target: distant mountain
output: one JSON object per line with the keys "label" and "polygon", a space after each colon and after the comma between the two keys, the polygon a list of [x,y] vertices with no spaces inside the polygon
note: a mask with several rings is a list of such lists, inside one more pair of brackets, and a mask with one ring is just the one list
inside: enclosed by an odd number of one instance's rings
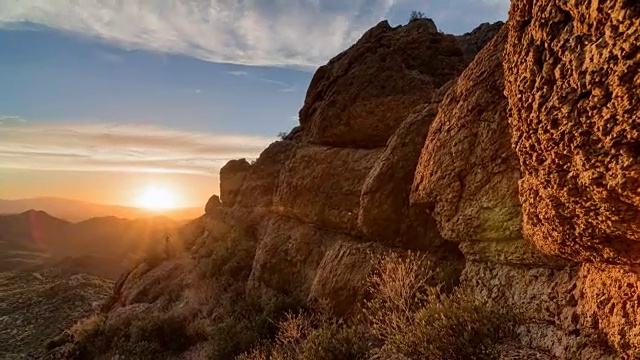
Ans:
{"label": "distant mountain", "polygon": [[86,220],[91,218],[113,216],[126,219],[131,219],[144,218],[156,215],[164,216],[176,220],[190,220],[202,215],[203,211],[200,207],[186,208],[182,208],[155,213],[151,213],[142,209],[132,207],[112,205],[98,204],[87,202],[67,199],[48,197],[39,197],[37,198],[14,200],[4,200],[0,199],[0,214],[15,214],[24,212],[33,209],[44,211],[58,218],[74,222]]}
{"label": "distant mountain", "polygon": [[43,211],[29,210],[20,214],[0,215],[0,270],[9,270],[34,266],[39,264],[57,262],[61,259],[84,257],[83,262],[74,262],[75,266],[81,263],[84,268],[91,268],[92,263],[101,276],[106,273],[117,274],[130,262],[144,254],[161,248],[167,235],[173,238],[178,237],[183,224],[164,217],[157,217],[132,220],[119,218],[113,216],[88,219],[82,222],[74,223],[56,218]]}

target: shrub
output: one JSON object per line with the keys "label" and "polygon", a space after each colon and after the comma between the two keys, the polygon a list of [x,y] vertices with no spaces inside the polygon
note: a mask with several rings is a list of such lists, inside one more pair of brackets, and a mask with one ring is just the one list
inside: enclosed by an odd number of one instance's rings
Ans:
{"label": "shrub", "polygon": [[498,344],[510,340],[514,333],[517,317],[513,310],[485,302],[469,291],[463,288],[458,288],[451,294],[443,294],[440,287],[430,287],[426,285],[433,273],[423,271],[425,259],[416,255],[409,255],[405,260],[393,255],[381,261],[376,272],[370,280],[373,299],[365,305],[365,321],[373,335],[381,344],[379,351],[385,353],[400,354],[410,358],[420,358],[437,360],[476,359],[492,359],[497,357],[496,350]]}
{"label": "shrub", "polygon": [[410,13],[410,17],[409,22],[421,19],[423,19],[426,17],[424,12],[415,10],[414,10]]}
{"label": "shrub", "polygon": [[369,279],[370,299],[363,304],[359,316],[347,319],[335,319],[321,311],[290,314],[279,323],[276,339],[270,343],[264,343],[238,358],[244,360],[268,360],[362,359],[377,354],[384,358],[398,356],[414,359],[444,360],[489,359],[497,358],[497,345],[512,340],[518,318],[512,310],[484,302],[467,289],[459,288],[450,293],[444,293],[441,286],[432,286],[435,274],[425,269],[434,268],[425,257],[409,253],[406,257],[392,253],[379,260],[377,267]]}
{"label": "shrub", "polygon": [[296,314],[290,314],[278,324],[278,333],[275,341],[271,344],[263,344],[250,352],[242,355],[237,359],[244,360],[334,360],[351,359],[355,360],[367,358],[368,348],[366,343],[355,328],[340,320],[324,317],[320,317],[316,314],[303,312]]}

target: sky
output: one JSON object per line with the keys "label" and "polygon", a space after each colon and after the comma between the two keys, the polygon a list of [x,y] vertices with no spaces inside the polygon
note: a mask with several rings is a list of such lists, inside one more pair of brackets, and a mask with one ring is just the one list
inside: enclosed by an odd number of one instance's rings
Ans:
{"label": "sky", "polygon": [[166,187],[177,194],[180,206],[202,206],[210,195],[219,191],[218,169],[232,158],[255,158],[281,132],[297,125],[297,114],[315,69],[355,42],[366,30],[385,18],[393,25],[405,24],[412,9],[420,10],[433,19],[441,31],[460,35],[483,23],[506,19],[509,0],[109,0],[0,0],[0,193],[0,200],[50,196],[110,204],[133,205],[136,194],[151,186]]}

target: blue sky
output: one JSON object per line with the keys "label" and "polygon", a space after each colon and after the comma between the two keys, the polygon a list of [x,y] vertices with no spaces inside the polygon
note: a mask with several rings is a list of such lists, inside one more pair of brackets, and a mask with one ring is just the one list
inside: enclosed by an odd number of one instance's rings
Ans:
{"label": "blue sky", "polygon": [[17,179],[48,172],[49,176],[70,178],[69,172],[75,172],[80,180],[85,172],[111,172],[189,174],[211,184],[206,193],[217,192],[217,170],[227,159],[238,157],[255,157],[278,133],[294,126],[314,69],[356,41],[364,31],[382,19],[389,19],[392,25],[404,23],[412,9],[424,11],[444,32],[462,34],[483,22],[505,20],[509,0],[358,0],[354,1],[332,0],[156,0],[0,0],[0,165],[0,197],[10,198],[59,194],[51,187],[22,189]]}

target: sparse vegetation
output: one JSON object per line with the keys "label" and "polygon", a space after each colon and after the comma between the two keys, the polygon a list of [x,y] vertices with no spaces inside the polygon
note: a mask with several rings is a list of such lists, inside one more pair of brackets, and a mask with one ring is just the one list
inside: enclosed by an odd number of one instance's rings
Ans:
{"label": "sparse vegetation", "polygon": [[285,139],[289,134],[288,132],[282,131],[277,134],[279,135],[277,135],[280,140],[285,140]]}
{"label": "sparse vegetation", "polygon": [[511,339],[517,320],[515,313],[508,309],[488,304],[464,289],[458,289],[450,294],[444,294],[439,287],[427,286],[432,273],[422,271],[426,259],[415,254],[403,259],[396,255],[389,255],[380,261],[376,271],[370,278],[372,299],[364,304],[361,315],[350,319],[335,319],[321,312],[289,315],[279,324],[276,340],[269,344],[262,344],[238,359],[245,360],[363,359],[373,355],[402,356],[411,359],[453,360],[458,359],[494,359],[498,357],[496,350],[498,345]]}
{"label": "sparse vegetation", "polygon": [[369,279],[370,296],[355,316],[342,319],[334,317],[322,306],[306,309],[285,297],[277,298],[266,304],[246,294],[246,286],[256,245],[246,232],[235,230],[208,246],[206,257],[199,261],[198,277],[212,286],[208,300],[201,308],[144,312],[144,316],[132,320],[106,321],[104,316],[98,316],[78,324],[67,333],[49,342],[48,347],[57,347],[73,338],[81,358],[91,358],[98,353],[127,354],[138,359],[165,359],[200,343],[204,352],[199,355],[209,359],[271,360],[311,360],[366,359],[377,354],[384,358],[396,356],[412,359],[454,360],[459,359],[497,359],[497,345],[511,341],[519,318],[512,309],[489,304],[462,287],[447,293],[439,286],[432,286],[434,274],[423,269],[429,268],[426,258],[413,254],[402,256],[391,254],[379,259],[376,269]]}
{"label": "sparse vegetation", "polygon": [[413,21],[426,18],[426,17],[425,13],[421,11],[413,10],[410,14],[409,20],[410,22]]}

